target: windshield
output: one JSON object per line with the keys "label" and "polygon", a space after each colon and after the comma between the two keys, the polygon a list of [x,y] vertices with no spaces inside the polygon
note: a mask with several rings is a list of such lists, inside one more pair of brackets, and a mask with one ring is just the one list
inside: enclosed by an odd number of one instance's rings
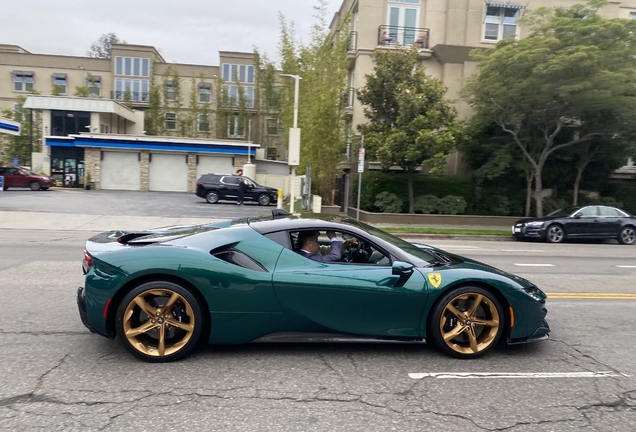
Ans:
{"label": "windshield", "polygon": [[35,173],[26,169],[22,168],[18,168],[20,172],[24,175],[39,175]]}
{"label": "windshield", "polygon": [[356,225],[370,234],[401,250],[406,255],[408,261],[417,266],[423,266],[430,265],[438,260],[433,255],[409,242],[395,236],[387,232],[361,222],[352,220],[349,220],[348,223],[355,226]]}
{"label": "windshield", "polygon": [[549,217],[566,217],[571,215],[576,211],[580,209],[580,207],[567,207],[565,208],[559,209],[547,215]]}

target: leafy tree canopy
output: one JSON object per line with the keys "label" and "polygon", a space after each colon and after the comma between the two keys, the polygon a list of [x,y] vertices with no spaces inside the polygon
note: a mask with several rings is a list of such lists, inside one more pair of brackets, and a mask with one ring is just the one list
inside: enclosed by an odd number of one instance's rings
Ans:
{"label": "leafy tree canopy", "polygon": [[[463,123],[456,121],[456,109],[445,97],[447,89],[440,80],[427,75],[419,66],[418,48],[387,49],[377,49],[373,56],[375,64],[373,74],[366,76],[367,82],[365,87],[357,92],[358,99],[365,107],[365,114],[370,122],[358,126],[359,131],[365,136],[365,143],[371,157],[380,161],[385,168],[397,165],[408,173],[414,173],[421,164],[429,165],[431,173],[441,172],[449,155],[463,136]],[[412,183],[409,181],[410,213],[414,211],[413,202]]]}
{"label": "leafy tree canopy", "polygon": [[634,116],[636,112],[636,21],[603,18],[596,12],[608,2],[601,0],[593,0],[584,5],[576,5],[567,10],[559,8],[542,8],[528,14],[519,22],[532,28],[530,35],[522,40],[508,39],[499,42],[495,48],[472,53],[478,62],[479,74],[471,79],[464,89],[464,96],[477,112],[476,118],[486,124],[495,122],[504,132],[509,134],[534,170],[534,197],[538,214],[542,216],[542,179],[543,169],[549,157],[557,150],[603,137],[606,143],[634,131]]}
{"label": "leafy tree canopy", "polygon": [[96,58],[111,59],[111,54],[112,44],[122,43],[126,44],[126,40],[120,40],[114,32],[102,34],[97,41],[92,43],[90,48],[86,55],[92,58]]}

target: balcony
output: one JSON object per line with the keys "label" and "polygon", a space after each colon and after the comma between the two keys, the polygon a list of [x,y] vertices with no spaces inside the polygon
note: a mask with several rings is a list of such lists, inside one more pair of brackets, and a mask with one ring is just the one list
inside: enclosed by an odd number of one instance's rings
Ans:
{"label": "balcony", "polygon": [[353,115],[353,107],[355,99],[355,90],[352,86],[343,93],[342,97],[342,101],[344,108],[344,112],[345,116],[349,116],[349,117]]}
{"label": "balcony", "polygon": [[131,91],[127,92],[123,91],[111,91],[111,99],[119,101],[124,101],[126,97],[126,93],[129,93],[131,102],[140,103],[147,103],[149,99],[149,95],[148,92],[135,92]]}
{"label": "balcony", "polygon": [[414,45],[417,46],[421,49],[429,49],[429,36],[430,30],[426,28],[404,27],[399,26],[381,25],[378,30],[378,46],[385,46],[389,47],[396,46],[404,46],[409,47]]}

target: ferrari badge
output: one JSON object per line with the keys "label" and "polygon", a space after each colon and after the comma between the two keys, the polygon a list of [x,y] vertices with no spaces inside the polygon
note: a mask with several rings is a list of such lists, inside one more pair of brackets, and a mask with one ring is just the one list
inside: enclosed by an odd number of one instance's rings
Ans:
{"label": "ferrari badge", "polygon": [[428,278],[433,287],[437,288],[440,286],[442,279],[442,278],[441,274],[437,273],[432,273],[428,275]]}

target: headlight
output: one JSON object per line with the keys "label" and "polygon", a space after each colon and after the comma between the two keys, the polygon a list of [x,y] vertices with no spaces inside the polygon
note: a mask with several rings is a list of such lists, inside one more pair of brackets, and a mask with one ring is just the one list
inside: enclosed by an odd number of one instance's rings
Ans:
{"label": "headlight", "polygon": [[541,227],[543,224],[543,222],[529,222],[525,224],[527,225],[525,226],[532,227]]}
{"label": "headlight", "polygon": [[535,300],[539,302],[544,303],[547,297],[543,291],[542,291],[535,286],[531,286],[523,289],[523,290]]}

